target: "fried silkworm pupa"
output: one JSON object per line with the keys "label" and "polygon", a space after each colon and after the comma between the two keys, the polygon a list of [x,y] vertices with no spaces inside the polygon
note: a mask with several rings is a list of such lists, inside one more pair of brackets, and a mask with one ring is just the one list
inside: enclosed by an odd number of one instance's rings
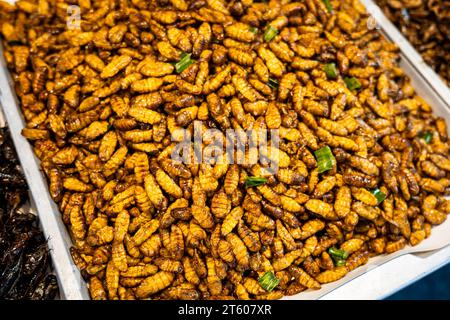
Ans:
{"label": "fried silkworm pupa", "polygon": [[[429,103],[418,95],[399,62],[399,49],[366,23],[368,18],[362,5],[352,0],[332,1],[332,11],[324,1],[289,2],[278,0],[266,2],[158,0],[150,5],[138,0],[105,7],[98,2],[81,1],[82,29],[61,30],[61,10],[52,10],[55,1],[18,2],[14,5],[0,3],[0,30],[5,56],[24,119],[22,135],[30,141],[48,180],[50,196],[57,204],[73,241],[72,257],[88,284],[91,296],[96,299],[276,299],[308,289],[320,290],[321,285],[344,278],[347,273],[369,262],[369,257],[396,252],[432,236],[433,227],[446,221],[449,210],[450,164],[446,119],[435,116]],[[446,54],[443,1],[405,1],[413,31],[402,30],[427,44],[419,48],[425,59],[443,74],[446,69],[441,60]],[[0,298],[10,299],[21,288],[20,259],[26,260],[26,273],[42,275],[23,243],[30,232],[18,232],[16,240],[1,230],[22,230],[16,225],[0,229],[0,252],[9,276],[0,280]],[[0,203],[6,203],[0,221],[22,225],[13,215],[21,202],[26,183],[11,152],[11,144],[0,137]],[[29,297],[52,296],[55,286],[53,277],[41,277]],[[405,22],[399,2],[379,0],[397,23]],[[36,261],[48,260],[46,251],[39,245]],[[2,252],[5,243],[16,249]]]}

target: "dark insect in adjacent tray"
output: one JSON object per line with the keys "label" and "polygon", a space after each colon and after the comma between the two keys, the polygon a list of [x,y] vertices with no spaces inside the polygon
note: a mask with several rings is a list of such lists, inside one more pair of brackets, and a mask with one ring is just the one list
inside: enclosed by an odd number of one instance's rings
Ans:
{"label": "dark insect in adjacent tray", "polygon": [[50,263],[49,250],[44,236],[37,223],[36,216],[24,210],[23,208],[28,199],[28,188],[24,177],[22,173],[7,129],[0,129],[0,299],[15,300],[27,299],[36,300],[43,300],[54,299],[58,291],[56,277],[50,273]]}

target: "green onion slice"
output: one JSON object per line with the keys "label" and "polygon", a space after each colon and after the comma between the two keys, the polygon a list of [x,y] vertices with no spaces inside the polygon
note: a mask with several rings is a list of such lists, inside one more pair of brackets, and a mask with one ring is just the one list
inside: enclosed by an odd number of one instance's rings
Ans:
{"label": "green onion slice", "polygon": [[330,0],[323,0],[324,3],[329,13],[332,13],[333,12],[333,8],[330,2]]}
{"label": "green onion slice", "polygon": [[319,149],[314,152],[317,162],[317,166],[319,174],[320,173],[322,173],[333,168],[333,167],[336,163],[336,159],[335,159],[329,146],[326,146]]}
{"label": "green onion slice", "polygon": [[326,74],[329,79],[336,79],[338,74],[335,63],[329,63],[324,65],[324,70]]}
{"label": "green onion slice", "polygon": [[275,276],[272,272],[268,271],[259,279],[259,283],[261,287],[265,289],[266,291],[270,292],[279,284],[280,280],[277,278]]}
{"label": "green onion slice", "polygon": [[361,84],[358,79],[354,78],[356,77],[352,77],[350,78],[346,77],[344,80],[345,83],[348,88],[348,89],[353,90],[359,89],[361,88]]}
{"label": "green onion slice", "polygon": [[349,254],[344,250],[338,249],[334,247],[332,247],[328,249],[328,253],[333,257],[337,259],[345,260],[347,259]]}
{"label": "green onion slice", "polygon": [[267,85],[273,89],[277,89],[279,85],[278,81],[275,79],[269,78],[269,80],[267,84]]}
{"label": "green onion slice", "polygon": [[270,26],[266,29],[266,30],[264,34],[264,40],[267,42],[271,41],[278,33],[278,31],[277,29]]}
{"label": "green onion slice", "polygon": [[258,28],[254,27],[252,27],[248,30],[251,32],[255,34],[258,32]]}
{"label": "green onion slice", "polygon": [[336,267],[345,266],[346,262],[346,261],[342,259],[339,259],[335,260],[335,265]]}
{"label": "green onion slice", "polygon": [[420,134],[420,138],[422,138],[425,142],[426,144],[430,144],[432,140],[433,135],[432,134],[431,132],[423,132]]}
{"label": "green onion slice", "polygon": [[386,199],[386,194],[383,192],[379,190],[381,189],[375,189],[370,192],[376,197],[376,198],[378,202],[378,204],[379,204]]}
{"label": "green onion slice", "polygon": [[189,66],[193,63],[194,63],[194,60],[191,59],[191,54],[183,53],[182,52],[180,61],[175,64],[175,68],[177,73],[181,73],[182,72]]}
{"label": "green onion slice", "polygon": [[258,177],[247,177],[246,181],[245,182],[245,187],[253,187],[261,185],[266,183],[267,181],[267,179],[266,178]]}

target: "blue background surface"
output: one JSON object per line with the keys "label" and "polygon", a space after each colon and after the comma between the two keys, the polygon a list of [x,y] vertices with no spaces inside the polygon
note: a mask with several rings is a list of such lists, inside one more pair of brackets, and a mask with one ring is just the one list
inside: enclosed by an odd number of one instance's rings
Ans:
{"label": "blue background surface", "polygon": [[390,300],[402,300],[406,299],[419,300],[423,299],[428,300],[450,300],[450,264],[447,265],[433,273],[407,287],[385,299]]}

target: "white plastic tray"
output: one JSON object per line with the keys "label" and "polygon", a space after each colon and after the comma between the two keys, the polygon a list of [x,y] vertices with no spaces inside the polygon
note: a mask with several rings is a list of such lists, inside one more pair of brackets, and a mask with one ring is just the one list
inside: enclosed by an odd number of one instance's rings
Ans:
{"label": "white plastic tray", "polygon": [[[12,138],[15,145],[45,234],[49,239],[49,244],[56,274],[58,278],[62,298],[80,300],[89,298],[86,285],[72,261],[69,252],[71,241],[58,209],[50,197],[45,179],[39,168],[39,161],[34,155],[29,143],[20,133],[24,125],[11,79],[7,71],[0,44],[0,103],[11,131]],[[450,257],[450,247],[427,253],[424,258],[419,255],[406,254],[391,260],[393,256],[384,258],[384,264],[378,263],[375,269],[369,265],[365,268],[357,271],[358,276],[346,277],[339,287],[331,289],[323,289],[315,294],[314,298],[348,299],[357,298],[377,299],[394,292],[413,280],[418,278],[447,262]],[[406,41],[396,29],[370,0],[362,0],[381,26],[383,34],[399,45],[402,53],[401,66],[410,77],[416,90],[433,108],[435,114],[446,118],[448,126],[450,127],[450,91],[430,68],[426,66],[420,56]],[[440,227],[445,229],[446,234],[450,235],[450,220]],[[299,298],[306,297],[305,292],[290,298]],[[391,276],[397,273],[408,276],[401,277]],[[421,265],[417,259],[421,259],[428,262]],[[398,281],[383,281],[394,278]],[[380,283],[380,287],[376,288],[376,283]],[[402,260],[400,264],[395,262]],[[356,278],[349,282],[350,278]]]}

